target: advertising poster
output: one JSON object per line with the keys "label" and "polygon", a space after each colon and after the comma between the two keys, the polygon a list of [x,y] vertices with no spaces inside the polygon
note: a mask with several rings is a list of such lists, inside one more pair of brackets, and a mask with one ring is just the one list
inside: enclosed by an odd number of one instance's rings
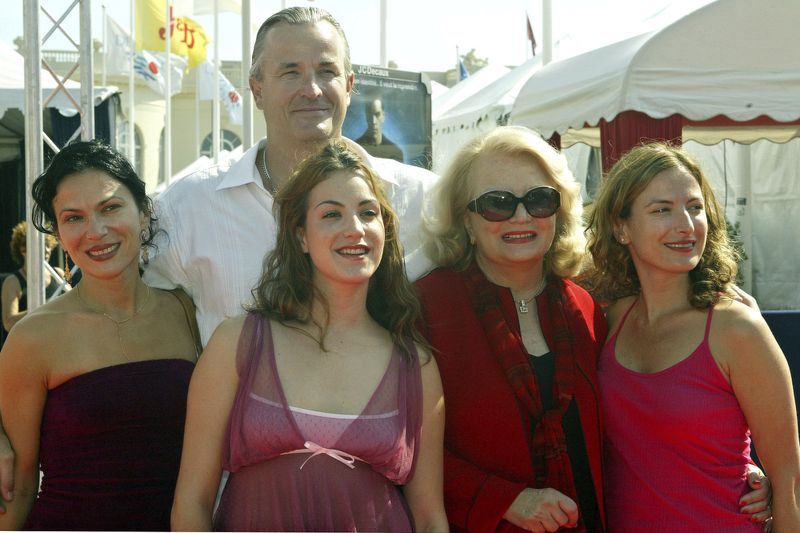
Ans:
{"label": "advertising poster", "polygon": [[373,66],[353,65],[355,73],[355,84],[350,104],[343,127],[344,136],[354,140],[364,147],[373,156],[393,159],[430,169],[431,161],[431,113],[429,84],[425,83],[423,74]]}

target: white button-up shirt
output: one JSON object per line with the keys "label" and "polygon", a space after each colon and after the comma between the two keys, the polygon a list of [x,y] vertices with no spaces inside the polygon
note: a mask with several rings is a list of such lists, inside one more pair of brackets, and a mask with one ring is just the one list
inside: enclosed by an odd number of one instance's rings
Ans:
{"label": "white button-up shirt", "polygon": [[[202,342],[206,344],[214,330],[223,319],[243,314],[245,305],[253,302],[252,291],[260,276],[265,255],[275,248],[277,224],[272,211],[273,199],[265,189],[255,165],[257,152],[264,140],[252,147],[239,158],[222,161],[216,166],[199,171],[175,182],[156,198],[156,214],[161,231],[155,238],[156,249],[151,251],[149,264],[145,268],[144,279],[149,285],[160,288],[182,287],[194,300]],[[415,280],[433,267],[421,251],[423,206],[426,195],[436,180],[436,175],[424,169],[385,159],[370,158],[370,163],[382,179],[387,194],[398,215],[400,224],[400,238],[405,250],[407,272],[410,279]]]}

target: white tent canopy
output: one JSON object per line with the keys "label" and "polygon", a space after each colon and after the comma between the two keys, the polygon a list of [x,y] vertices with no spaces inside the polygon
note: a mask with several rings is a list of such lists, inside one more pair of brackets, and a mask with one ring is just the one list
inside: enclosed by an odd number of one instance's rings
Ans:
{"label": "white tent canopy", "polygon": [[506,122],[520,90],[534,72],[541,68],[542,62],[541,57],[534,57],[496,79],[433,120],[433,155],[434,171],[441,172],[447,165],[457,150],[467,142],[481,133],[488,131],[498,125]]}
{"label": "white tent canopy", "polygon": [[489,84],[509,71],[509,67],[491,65],[487,65],[452,87],[431,101],[432,116],[432,121],[436,120],[442,115]]}
{"label": "white tent canopy", "polygon": [[[770,0],[762,2],[747,0],[718,0],[657,31],[645,34],[578,56],[549,65],[531,77],[517,98],[511,117],[511,122],[532,127],[548,138],[555,132],[563,134],[570,128],[596,125],[601,119],[610,120],[625,110],[636,110],[657,119],[679,114],[692,121],[703,121],[719,115],[741,122],[765,116],[781,123],[800,120],[800,3],[796,0]],[[718,138],[729,137],[729,132],[719,132]]]}

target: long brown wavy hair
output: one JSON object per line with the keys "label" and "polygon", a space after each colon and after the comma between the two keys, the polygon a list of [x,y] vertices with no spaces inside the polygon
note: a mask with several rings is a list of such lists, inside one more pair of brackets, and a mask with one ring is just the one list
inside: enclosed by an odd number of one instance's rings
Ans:
{"label": "long brown wavy hair", "polygon": [[633,202],[660,172],[677,168],[685,170],[695,178],[701,188],[708,224],[707,241],[699,263],[689,274],[690,282],[689,304],[698,309],[706,309],[718,300],[719,296],[736,278],[739,256],[729,241],[724,214],[705,175],[695,160],[684,150],[666,143],[651,143],[634,148],[617,162],[606,177],[599,193],[589,211],[587,227],[588,247],[593,259],[594,266],[589,275],[589,284],[594,292],[602,298],[615,299],[639,293],[641,289],[640,282],[628,249],[617,241],[616,230],[620,222],[630,216]]}
{"label": "long brown wavy hair", "polygon": [[[378,201],[385,230],[385,242],[381,262],[369,282],[366,306],[371,317],[389,332],[404,356],[410,358],[414,350],[414,342],[428,346],[416,327],[421,315],[421,308],[415,292],[406,276],[402,246],[399,241],[398,220],[382,188],[381,181],[370,167],[341,141],[334,141],[303,161],[275,196],[278,224],[277,244],[274,250],[266,256],[260,280],[253,292],[254,304],[247,309],[285,324],[293,322],[317,325],[320,333],[318,340],[321,348],[325,351],[324,341],[329,321],[329,308],[324,296],[313,284],[313,264],[308,254],[303,253],[297,229],[305,226],[310,192],[320,183],[326,180],[336,171],[351,171],[365,180]],[[322,304],[325,314],[324,323],[317,323],[311,314],[312,304],[315,299]]]}

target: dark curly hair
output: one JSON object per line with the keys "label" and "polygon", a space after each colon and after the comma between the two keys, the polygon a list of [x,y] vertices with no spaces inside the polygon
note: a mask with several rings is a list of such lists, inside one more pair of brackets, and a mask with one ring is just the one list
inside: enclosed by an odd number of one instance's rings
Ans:
{"label": "dark curly hair", "polygon": [[[309,256],[303,252],[296,230],[305,226],[309,195],[315,186],[329,178],[333,172],[346,170],[364,178],[378,201],[385,230],[384,250],[381,262],[369,282],[366,306],[371,317],[389,332],[405,357],[410,357],[415,342],[427,346],[416,326],[421,315],[421,307],[414,290],[406,276],[403,251],[399,239],[398,220],[382,188],[380,180],[370,167],[341,141],[335,141],[309,157],[298,166],[290,179],[276,194],[278,228],[276,248],[266,256],[260,280],[253,290],[254,304],[246,309],[284,323],[294,321],[304,323],[312,322],[311,309],[313,300],[317,298],[328,312],[327,302],[313,284],[313,265]],[[315,324],[320,330],[319,343],[323,351],[327,320],[325,324]]]}
{"label": "dark curly hair", "polygon": [[628,249],[617,241],[616,232],[619,222],[630,217],[632,203],[659,173],[676,168],[685,170],[697,180],[702,193],[708,225],[706,244],[699,262],[689,274],[690,282],[689,302],[697,309],[706,309],[718,300],[719,296],[736,278],[739,256],[729,240],[724,214],[707,179],[696,161],[684,150],[666,143],[651,143],[634,148],[617,162],[606,177],[599,193],[589,211],[587,230],[588,245],[594,264],[588,275],[588,284],[601,299],[615,299],[638,293],[641,289],[639,279]]}
{"label": "dark curly hair", "polygon": [[151,246],[157,229],[157,220],[154,215],[152,200],[146,193],[145,184],[139,177],[126,157],[104,142],[97,140],[71,142],[53,157],[46,169],[33,183],[32,194],[34,204],[32,212],[32,223],[39,231],[57,236],[58,232],[57,218],[54,212],[53,203],[58,187],[62,180],[69,176],[91,170],[96,170],[104,173],[123,184],[130,192],[140,212],[144,213],[149,219],[148,233],[142,241],[142,246]]}

